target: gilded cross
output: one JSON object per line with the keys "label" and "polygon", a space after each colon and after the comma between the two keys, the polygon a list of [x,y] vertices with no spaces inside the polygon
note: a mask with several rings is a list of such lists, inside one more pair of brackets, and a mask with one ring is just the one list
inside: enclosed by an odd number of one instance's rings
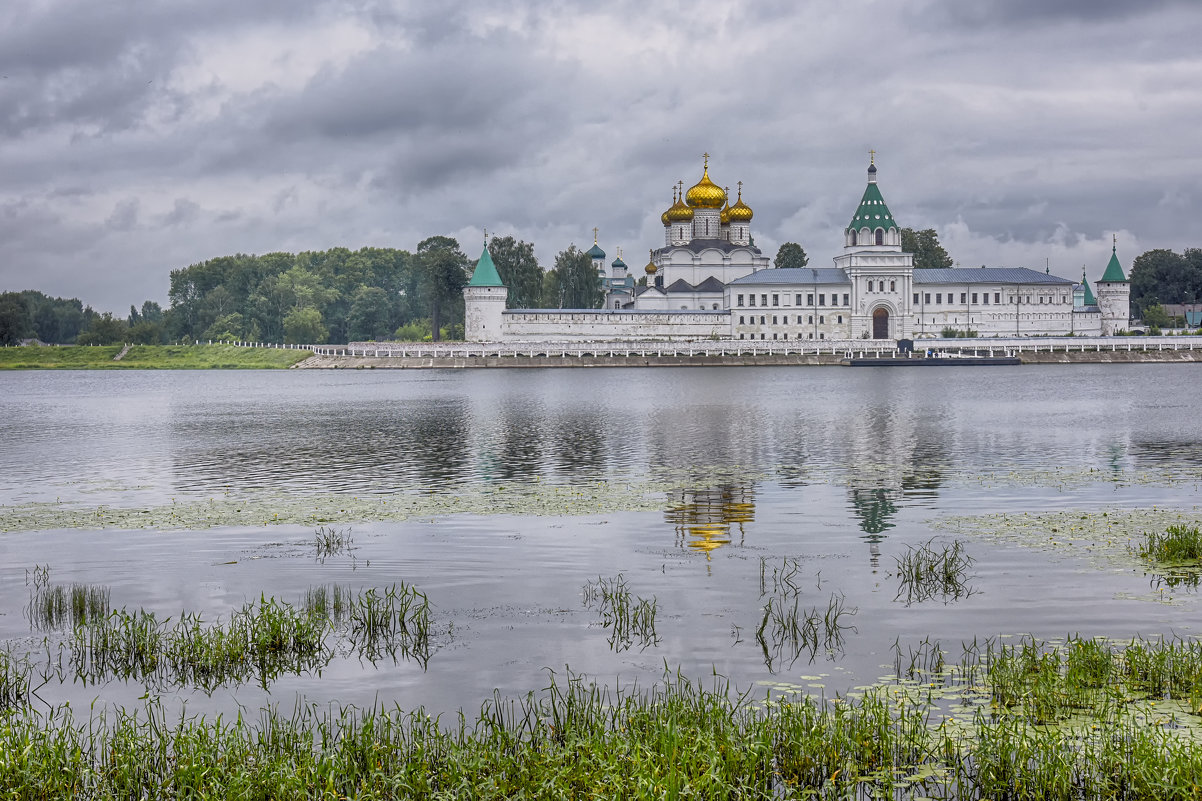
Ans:
{"label": "gilded cross", "polygon": [[870,149],[870,165],[874,163],[875,151],[874,149]]}
{"label": "gilded cross", "polygon": [[737,182],[739,197],[740,200],[741,198],[741,189],[743,184],[742,180]]}
{"label": "gilded cross", "polygon": [[598,234],[598,228],[594,226],[593,232],[594,230],[594,244],[597,244]]}
{"label": "gilded cross", "polygon": [[703,152],[704,166],[706,168],[708,168],[708,160],[709,156],[708,152],[704,153]]}

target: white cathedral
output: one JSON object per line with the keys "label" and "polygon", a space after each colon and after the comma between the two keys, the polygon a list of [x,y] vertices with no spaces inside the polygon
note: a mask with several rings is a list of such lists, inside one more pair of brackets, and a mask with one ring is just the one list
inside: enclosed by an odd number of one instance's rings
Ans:
{"label": "white cathedral", "polygon": [[707,154],[700,182],[674,194],[673,205],[663,213],[664,247],[650,251],[646,286],[636,286],[619,255],[606,274],[604,253],[596,242],[589,252],[606,296],[604,310],[505,309],[506,292],[486,247],[465,292],[467,340],[474,341],[519,341],[672,339],[831,340],[926,338],[956,333],[984,336],[1112,335],[1128,327],[1130,288],[1117,257],[1117,242],[1094,295],[1083,275],[1079,282],[1026,268],[913,268],[913,254],[902,252],[901,230],[878,189],[876,160],[870,159],[866,189],[844,233],[844,248],[829,268],[775,268],[753,243],[750,225],[754,211],[743,202],[741,182],[736,202],[709,177]]}

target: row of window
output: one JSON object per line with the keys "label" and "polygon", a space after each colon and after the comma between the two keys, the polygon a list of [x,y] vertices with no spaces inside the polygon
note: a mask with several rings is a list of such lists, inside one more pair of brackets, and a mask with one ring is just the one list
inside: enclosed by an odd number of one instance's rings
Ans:
{"label": "row of window", "polygon": [[[748,306],[753,307],[757,306],[757,296],[753,294],[738,294],[736,300],[736,307]],[[804,294],[806,301],[802,303],[803,293],[796,293],[794,306],[815,306],[815,293]],[[842,304],[839,303],[839,294],[830,292],[830,306],[850,306],[850,296],[847,292],[842,295]],[[827,294],[820,292],[817,296],[817,306],[827,306]],[[771,296],[771,306],[780,306],[781,295],[774,292]],[[760,299],[758,305],[763,306],[769,306],[769,294],[758,295]]]}
{"label": "row of window", "polygon": [[[1017,302],[1031,304],[1031,296],[1015,296],[1011,295],[1008,302],[1012,304]],[[1038,296],[1038,304],[1054,304],[1057,299],[1053,296]],[[990,305],[990,293],[980,293],[981,301],[978,305]],[[932,305],[932,293],[922,293],[922,301],[924,305]],[[934,305],[944,304],[944,293],[934,293]],[[960,292],[959,297],[959,304],[967,304],[970,293]],[[992,304],[1001,304],[1001,292],[994,292],[992,296]],[[955,304],[954,293],[949,292],[945,294],[947,304]],[[920,302],[920,293],[913,293],[913,303],[917,306]],[[971,304],[978,304],[978,293],[974,292],[971,295]],[[1071,303],[1071,296],[1061,296],[1061,304]]]}
{"label": "row of window", "polygon": [[[756,320],[755,316],[746,316],[740,315],[739,320],[739,325],[745,325],[747,324],[756,325]],[[780,324],[789,325],[789,315],[783,315],[783,322],[777,322],[781,319],[776,315],[772,315],[771,322],[774,325]],[[766,325],[767,315],[761,315],[758,321],[760,325]],[[806,324],[814,324],[814,315],[807,315]],[[825,315],[818,315],[818,324],[825,324]],[[836,324],[843,324],[843,315],[837,315]],[[797,315],[795,323],[799,325],[802,324],[802,315]]]}
{"label": "row of window", "polygon": [[[777,333],[773,333],[772,338],[773,340],[782,339],[788,340],[790,335],[786,332],[779,335]],[[825,340],[825,334],[819,331],[818,335],[818,339]],[[805,338],[811,340],[815,338],[813,333],[809,333]],[[754,333],[746,336],[748,338],[753,340],[757,338]],[[760,341],[766,339],[766,334],[762,333],[759,336]],[[739,339],[746,339],[744,334],[740,332]],[[800,339],[802,338],[799,334],[796,338]]]}

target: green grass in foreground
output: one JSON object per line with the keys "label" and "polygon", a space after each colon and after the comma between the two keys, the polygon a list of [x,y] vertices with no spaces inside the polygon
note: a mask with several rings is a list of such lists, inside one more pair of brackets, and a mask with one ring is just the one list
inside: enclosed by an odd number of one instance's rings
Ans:
{"label": "green grass in foreground", "polygon": [[1168,527],[1164,533],[1152,531],[1143,534],[1143,542],[1137,545],[1137,550],[1140,556],[1160,562],[1173,564],[1190,563],[1202,563],[1202,531],[1196,526],[1174,525]]}
{"label": "green grass in foreground", "polygon": [[[495,694],[474,717],[441,722],[417,711],[298,706],[290,716],[264,709],[257,718],[169,718],[158,703],[77,720],[67,706],[43,713],[29,706],[0,717],[0,792],[14,798],[511,798],[685,798],[1202,799],[1202,752],[1197,709],[1163,710],[1170,699],[1196,699],[1202,651],[1196,642],[1135,640],[1124,648],[1103,641],[1072,638],[1058,647],[1027,640],[1015,647],[967,647],[962,665],[945,672],[938,644],[921,651],[901,673],[918,677],[829,702],[803,695],[779,695],[759,705],[717,676],[711,689],[670,674],[650,690],[601,687],[572,674],[554,677],[542,692],[511,700]],[[973,712],[952,715],[934,686],[956,681],[981,697]],[[1008,695],[1042,695],[1051,706]]]}
{"label": "green grass in foreground", "polygon": [[308,357],[311,352],[304,350],[238,347],[222,344],[208,345],[136,345],[119,361],[112,360],[121,350],[121,346],[60,346],[0,348],[0,369],[257,369],[286,368]]}

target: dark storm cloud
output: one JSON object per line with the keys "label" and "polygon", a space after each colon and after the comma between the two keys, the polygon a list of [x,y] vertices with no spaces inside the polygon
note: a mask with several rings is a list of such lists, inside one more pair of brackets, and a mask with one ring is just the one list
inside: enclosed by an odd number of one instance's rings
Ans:
{"label": "dark storm cloud", "polygon": [[1195,6],[1197,0],[974,0],[970,3],[959,0],[938,0],[933,13],[925,13],[923,17],[931,21],[938,13],[961,25],[997,24],[1020,26],[1034,23],[1071,21],[1075,23],[1088,24],[1143,16],[1162,10]]}

